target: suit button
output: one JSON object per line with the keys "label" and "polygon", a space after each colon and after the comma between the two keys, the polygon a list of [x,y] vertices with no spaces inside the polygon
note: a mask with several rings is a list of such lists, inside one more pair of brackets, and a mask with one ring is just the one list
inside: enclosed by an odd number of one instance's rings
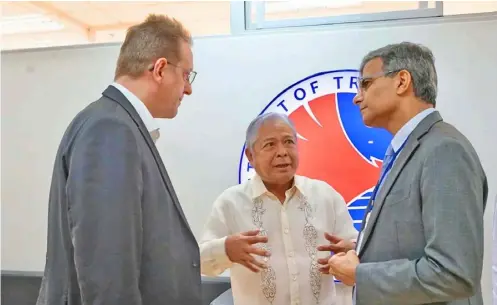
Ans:
{"label": "suit button", "polygon": [[193,264],[193,267],[198,268],[199,266],[200,265],[196,262],[193,262],[192,266]]}

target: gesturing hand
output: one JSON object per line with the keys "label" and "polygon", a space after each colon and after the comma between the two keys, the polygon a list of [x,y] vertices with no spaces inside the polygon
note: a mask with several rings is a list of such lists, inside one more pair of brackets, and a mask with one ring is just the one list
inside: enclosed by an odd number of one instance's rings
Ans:
{"label": "gesturing hand", "polygon": [[234,235],[228,236],[225,241],[225,245],[226,253],[230,261],[243,265],[254,272],[258,272],[262,268],[266,268],[265,264],[258,261],[253,255],[264,256],[270,256],[269,252],[263,249],[258,248],[253,244],[262,243],[267,243],[268,239],[266,236],[258,236],[259,230],[253,230]]}
{"label": "gesturing hand", "polygon": [[[351,241],[342,239],[342,238],[332,235],[328,233],[325,233],[325,238],[331,243],[327,245],[321,245],[316,248],[320,251],[332,252],[336,254],[341,253],[346,253],[351,250],[355,249],[355,244]],[[327,274],[329,273],[329,267],[328,262],[331,257],[331,252],[330,255],[325,258],[319,259],[318,262],[321,265],[320,270],[322,273]]]}

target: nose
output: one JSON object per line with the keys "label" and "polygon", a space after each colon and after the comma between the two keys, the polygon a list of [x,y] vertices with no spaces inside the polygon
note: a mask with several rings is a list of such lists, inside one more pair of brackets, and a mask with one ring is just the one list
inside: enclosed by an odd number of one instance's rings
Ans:
{"label": "nose", "polygon": [[362,102],[364,98],[362,94],[362,92],[360,89],[353,99],[353,103],[356,105],[357,105]]}
{"label": "nose", "polygon": [[184,90],[184,94],[189,95],[193,94],[192,93],[192,84],[191,86],[190,82],[186,81],[185,87]]}
{"label": "nose", "polygon": [[286,147],[282,144],[279,144],[278,147],[277,155],[280,157],[286,157],[288,154]]}

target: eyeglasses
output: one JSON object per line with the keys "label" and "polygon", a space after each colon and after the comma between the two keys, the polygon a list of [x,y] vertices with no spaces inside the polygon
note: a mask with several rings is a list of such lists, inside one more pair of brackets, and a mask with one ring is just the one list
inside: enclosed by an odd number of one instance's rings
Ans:
{"label": "eyeglasses", "polygon": [[359,84],[359,89],[361,90],[365,90],[376,80],[382,77],[388,76],[399,72],[404,69],[399,69],[397,70],[393,70],[385,72],[381,72],[373,75],[364,77],[360,77],[358,80]]}
{"label": "eyeglasses", "polygon": [[[192,84],[196,77],[197,73],[196,71],[185,71],[184,68],[170,62],[168,62],[168,66],[169,65],[182,69],[184,74],[185,80],[189,82],[190,86]],[[155,66],[154,64],[151,64],[148,69],[149,71],[153,71]]]}
{"label": "eyeglasses", "polygon": [[[192,84],[195,79],[197,72],[195,71],[184,71],[185,77],[187,81],[191,84]],[[183,68],[175,64],[169,62],[167,63],[173,66],[181,69],[184,70]]]}

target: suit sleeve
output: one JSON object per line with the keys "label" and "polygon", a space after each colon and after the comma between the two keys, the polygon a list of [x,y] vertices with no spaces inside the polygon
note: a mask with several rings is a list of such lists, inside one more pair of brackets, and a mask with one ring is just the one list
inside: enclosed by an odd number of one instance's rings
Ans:
{"label": "suit sleeve", "polygon": [[224,204],[226,203],[223,199],[223,195],[221,195],[214,203],[211,213],[208,218],[200,244],[201,268],[201,273],[208,276],[217,276],[219,275],[232,266],[232,264],[227,255],[225,249],[225,241],[227,236],[231,234],[227,218],[231,217],[226,211],[228,207]]}
{"label": "suit sleeve", "polygon": [[486,188],[486,181],[476,156],[468,152],[460,143],[451,140],[439,143],[430,154],[423,165],[420,184],[422,217],[426,245],[422,256],[414,260],[401,259],[382,262],[360,264],[356,270],[356,296],[357,304],[379,305],[388,304],[419,304],[448,302],[452,300],[469,298],[479,290],[483,261],[483,213]]}
{"label": "suit sleeve", "polygon": [[142,187],[141,161],[135,137],[130,127],[114,118],[109,118],[86,123],[75,142],[68,160],[69,168],[67,187],[69,206],[69,221],[71,228],[71,237],[73,242],[76,271],[83,304],[88,305],[104,304],[109,305],[142,305],[141,295],[139,290],[140,264],[142,245],[141,199]]}

